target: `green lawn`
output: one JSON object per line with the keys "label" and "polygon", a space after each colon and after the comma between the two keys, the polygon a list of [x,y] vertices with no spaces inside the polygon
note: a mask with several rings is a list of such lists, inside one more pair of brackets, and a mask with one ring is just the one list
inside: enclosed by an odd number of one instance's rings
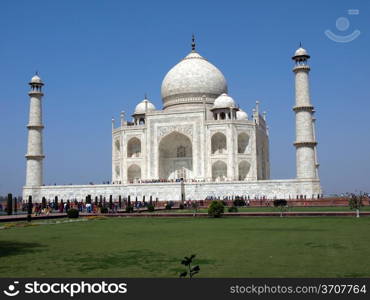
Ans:
{"label": "green lawn", "polygon": [[183,270],[180,262],[183,256],[195,253],[201,269],[199,277],[370,277],[370,240],[369,235],[370,217],[363,217],[358,219],[350,217],[250,218],[223,218],[219,219],[201,218],[134,218],[111,218],[81,222],[13,228],[0,230],[0,277],[178,277],[179,272]]}

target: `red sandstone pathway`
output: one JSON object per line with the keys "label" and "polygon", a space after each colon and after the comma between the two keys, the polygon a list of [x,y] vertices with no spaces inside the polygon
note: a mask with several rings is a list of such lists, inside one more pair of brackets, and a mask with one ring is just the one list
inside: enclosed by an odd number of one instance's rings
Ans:
{"label": "red sandstone pathway", "polygon": [[[86,213],[80,213],[80,216],[95,216],[118,217],[194,217],[193,213],[171,213],[141,212],[139,213],[110,213],[106,214]],[[356,212],[335,212],[331,211],[329,212],[284,212],[283,215],[285,217],[297,217],[340,216],[350,216],[352,217],[356,215]],[[233,217],[279,217],[281,212],[237,212],[235,213],[224,213],[224,216]],[[0,222],[23,221],[27,219],[26,213],[21,215],[10,215],[0,216]],[[36,220],[56,218],[63,218],[67,217],[67,213],[53,213],[48,215],[44,215],[32,216],[32,220]],[[208,217],[208,213],[197,213],[195,216],[198,217]],[[370,211],[362,212],[361,211],[360,216],[370,216]]]}

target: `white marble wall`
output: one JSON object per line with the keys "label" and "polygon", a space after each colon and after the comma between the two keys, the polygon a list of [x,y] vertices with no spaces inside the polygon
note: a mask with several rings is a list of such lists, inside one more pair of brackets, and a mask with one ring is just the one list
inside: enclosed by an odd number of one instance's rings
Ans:
{"label": "white marble wall", "polygon": [[40,90],[36,90],[34,86],[32,86],[32,89],[29,93],[30,99],[29,118],[29,122],[27,126],[28,130],[28,139],[26,159],[27,159],[26,166],[26,186],[41,186],[43,183],[43,160],[44,156],[43,151],[43,137],[42,133],[43,129],[42,118],[42,98],[43,94]]}
{"label": "white marble wall", "polygon": [[42,125],[42,98],[43,94],[40,92],[32,91],[28,94],[30,95],[30,100],[29,119],[29,125]]}
{"label": "white marble wall", "polygon": [[30,187],[33,186],[40,186],[42,185],[43,177],[43,164],[42,159],[27,159],[26,166],[26,186]]}
{"label": "white marble wall", "polygon": [[309,89],[309,79],[308,75],[310,68],[306,65],[302,66],[296,66],[293,70],[295,74],[295,92],[296,100],[294,109],[296,114],[296,139],[295,143],[296,149],[296,170],[297,178],[303,179],[310,178],[318,178],[316,163],[315,151],[316,143],[314,135],[313,127],[312,112],[313,108],[311,104]]}
{"label": "white marble wall", "polygon": [[295,74],[295,91],[296,105],[303,106],[310,106],[311,104],[310,98],[309,81],[309,72],[310,70],[308,66],[299,66],[294,68]]}
{"label": "white marble wall", "polygon": [[[313,195],[316,199],[317,194],[322,194],[319,180],[268,180],[264,181],[233,182],[211,183],[200,182],[198,183],[184,183],[186,199],[199,200],[205,199],[208,196],[220,197],[229,196],[250,196],[251,198],[259,198],[264,196],[270,199],[277,198],[295,199],[298,195],[303,195],[310,199]],[[43,196],[48,200],[53,200],[56,195],[59,200],[77,199],[84,200],[87,195],[91,195],[93,199],[100,196],[105,197],[108,201],[111,194],[116,201],[119,196],[126,197],[130,195],[133,201],[137,195],[138,200],[142,200],[144,195],[147,201],[151,195],[154,201],[157,197],[160,200],[172,200],[177,201],[181,200],[181,183],[152,183],[150,184],[105,185],[86,185],[64,186],[46,186],[35,188],[30,188],[24,187],[23,192],[23,199],[27,199],[29,195],[33,195],[34,202],[40,202]]]}
{"label": "white marble wall", "polygon": [[[221,120],[205,119],[204,107],[194,111],[175,111],[171,110],[150,112],[146,115],[146,125],[122,126],[113,130],[112,135],[112,183],[127,183],[127,170],[133,163],[141,167],[141,179],[160,179],[159,147],[162,140],[173,132],[178,132],[189,138],[192,144],[192,170],[187,178],[208,181],[212,181],[212,165],[218,161],[224,162],[227,166],[227,180],[239,180],[238,167],[240,162],[245,161],[251,166],[246,180],[264,179],[269,177],[260,175],[258,169],[264,169],[266,174],[269,167],[268,150],[268,138],[264,124],[257,124],[252,120]],[[224,153],[212,153],[211,144],[212,137],[217,133],[221,133],[225,135],[228,147]],[[127,158],[127,143],[133,136],[141,140],[141,157]],[[245,132],[249,137],[249,143],[244,153],[238,153],[238,134]],[[257,147],[260,151],[257,160]],[[116,146],[120,141],[120,147]]]}

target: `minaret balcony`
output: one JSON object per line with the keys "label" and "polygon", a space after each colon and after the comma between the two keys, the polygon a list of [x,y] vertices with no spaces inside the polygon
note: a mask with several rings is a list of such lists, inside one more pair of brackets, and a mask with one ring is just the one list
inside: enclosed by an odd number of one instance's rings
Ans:
{"label": "minaret balcony", "polygon": [[41,160],[45,158],[45,155],[41,154],[27,154],[24,156],[28,159],[36,159]]}
{"label": "minaret balcony", "polygon": [[299,142],[297,141],[292,144],[296,147],[315,147],[317,144],[317,142],[313,141],[303,141]]}
{"label": "minaret balcony", "polygon": [[29,129],[43,129],[44,127],[44,125],[42,124],[28,124],[27,127]]}
{"label": "minaret balcony", "polygon": [[36,90],[32,90],[30,91],[29,91],[28,95],[31,96],[44,96],[43,92]]}
{"label": "minaret balcony", "polygon": [[294,108],[293,106],[293,111],[297,112],[302,111],[307,111],[311,112],[315,109],[314,108],[313,106],[295,106]]}
{"label": "minaret balcony", "polygon": [[306,72],[310,71],[310,67],[307,65],[297,65],[293,68],[293,72],[304,71],[308,71]]}

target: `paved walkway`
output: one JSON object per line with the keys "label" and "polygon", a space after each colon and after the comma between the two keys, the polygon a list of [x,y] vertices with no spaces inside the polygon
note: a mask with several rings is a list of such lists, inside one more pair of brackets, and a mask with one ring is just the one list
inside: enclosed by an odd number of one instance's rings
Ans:
{"label": "paved walkway", "polygon": [[[194,217],[194,214],[195,213],[165,213],[155,212],[125,213],[121,212],[119,213],[98,214],[94,213],[80,213],[80,216],[95,216],[118,217]],[[356,214],[356,212],[335,212],[331,211],[329,212],[284,212],[283,215],[285,217],[307,217],[332,216],[343,216],[354,217]],[[281,212],[241,212],[231,213],[225,212],[223,216],[234,217],[279,217]],[[27,220],[27,215],[25,214],[20,215],[0,216],[0,222],[6,222],[23,221]],[[44,215],[32,216],[32,220],[48,219],[57,218],[63,218],[67,217],[67,213],[53,213],[48,215]],[[195,216],[198,217],[208,217],[208,213],[197,213]],[[360,216],[370,216],[370,211],[362,212],[361,211]]]}

